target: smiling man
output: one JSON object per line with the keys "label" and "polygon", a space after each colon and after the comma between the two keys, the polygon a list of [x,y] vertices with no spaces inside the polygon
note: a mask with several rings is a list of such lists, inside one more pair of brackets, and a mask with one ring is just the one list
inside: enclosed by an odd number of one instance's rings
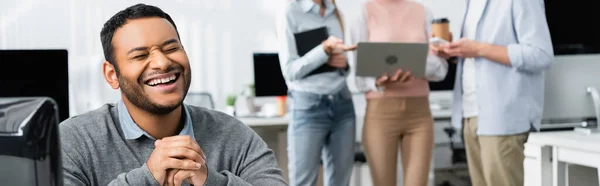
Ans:
{"label": "smiling man", "polygon": [[105,23],[100,35],[106,61],[103,65],[103,73],[107,82],[112,88],[121,90],[121,100],[116,103],[107,104],[96,110],[69,119],[60,124],[65,185],[180,185],[184,184],[203,185],[286,185],[273,153],[267,146],[265,142],[248,127],[232,117],[218,112],[188,105],[182,104],[191,82],[191,74],[189,61],[185,50],[181,43],[175,23],[170,16],[157,7],[141,4],[137,4],[119,12]]}

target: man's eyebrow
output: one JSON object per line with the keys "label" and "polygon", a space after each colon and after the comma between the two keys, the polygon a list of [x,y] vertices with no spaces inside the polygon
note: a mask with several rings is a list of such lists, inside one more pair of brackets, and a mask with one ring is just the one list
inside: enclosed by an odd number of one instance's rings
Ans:
{"label": "man's eyebrow", "polygon": [[173,38],[173,39],[168,40],[164,42],[163,43],[162,45],[163,47],[170,44],[177,43],[178,43],[178,40]]}
{"label": "man's eyebrow", "polygon": [[129,54],[134,52],[137,51],[144,51],[148,49],[148,47],[138,47],[134,48],[129,51],[128,51],[127,55],[129,55]]}
{"label": "man's eyebrow", "polygon": [[[128,54],[138,51],[144,51],[148,49],[148,47],[137,47],[132,49],[126,54],[130,55]],[[178,43],[178,40],[173,38],[174,39],[170,39],[164,42],[163,42],[161,46],[163,47],[170,44],[177,43]]]}

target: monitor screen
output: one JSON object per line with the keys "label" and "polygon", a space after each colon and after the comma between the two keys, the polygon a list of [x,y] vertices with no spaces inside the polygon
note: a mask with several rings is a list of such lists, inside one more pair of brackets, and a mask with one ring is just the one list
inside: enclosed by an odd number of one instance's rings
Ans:
{"label": "monitor screen", "polygon": [[543,122],[548,123],[571,121],[584,121],[590,119],[596,119],[594,104],[592,97],[587,91],[590,86],[600,91],[600,78],[598,78],[598,69],[600,69],[600,63],[596,55],[581,55],[579,56],[556,56],[551,68],[545,72],[544,96]]}
{"label": "monitor screen", "polygon": [[255,93],[257,97],[278,96],[283,96],[287,95],[287,85],[283,76],[280,65],[279,58],[277,53],[254,53],[253,56],[254,69],[254,73]]}
{"label": "monitor screen", "polygon": [[546,16],[554,48],[554,53],[557,55],[580,54],[600,53],[600,29],[596,25],[596,8],[600,6],[600,1],[590,0],[545,0],[545,8]]}
{"label": "monitor screen", "polygon": [[67,50],[0,50],[0,64],[3,70],[0,74],[0,88],[1,86],[0,97],[39,97],[41,96],[53,98],[57,103],[59,110],[59,120],[63,121],[69,117],[69,107],[68,64],[68,54]]}
{"label": "monitor screen", "polygon": [[444,80],[440,82],[429,82],[430,90],[433,91],[449,91],[453,90],[455,80],[456,76],[456,64],[450,61],[448,61],[448,64],[449,66],[447,74]]}

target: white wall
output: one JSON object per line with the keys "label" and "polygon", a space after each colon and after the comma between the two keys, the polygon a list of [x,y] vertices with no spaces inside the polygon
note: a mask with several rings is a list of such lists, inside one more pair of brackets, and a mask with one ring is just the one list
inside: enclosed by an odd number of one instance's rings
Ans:
{"label": "white wall", "polygon": [[[444,17],[450,20],[450,28],[455,40],[459,36],[463,19],[464,14],[466,10],[466,0],[414,0],[412,1],[420,2],[432,11],[434,18],[440,18]],[[361,2],[364,2],[368,0],[338,0],[337,2],[342,9],[344,10],[343,14],[350,14],[356,10]]]}
{"label": "white wall", "polygon": [[[226,94],[240,92],[245,84],[253,83],[252,51],[276,51],[275,16],[288,0],[196,0],[192,1],[176,0],[172,1],[148,0],[143,2],[160,7],[173,17],[179,29],[183,43],[189,55],[193,73],[190,91],[207,91],[212,93],[219,109],[223,106]],[[0,1],[0,49],[68,49],[70,62],[71,114],[78,114],[98,107],[103,103],[116,101],[119,97],[119,92],[111,89],[105,82],[101,74],[101,65],[103,58],[99,35],[103,23],[116,12],[140,1],[126,0],[110,0],[104,1],[82,0],[56,0],[52,1],[32,0],[21,0],[17,1]],[[458,33],[464,0],[419,0],[431,8],[436,17],[450,17],[453,32]],[[346,0],[338,2],[346,14],[351,13],[360,0]]]}
{"label": "white wall", "polygon": [[[218,106],[223,105],[225,94],[239,92],[245,84],[252,83],[252,51],[275,51],[274,16],[277,8],[284,6],[285,1],[267,0],[217,0],[172,1],[150,0],[142,2],[156,5],[172,15],[177,25],[184,45],[190,58],[193,73],[190,91],[210,91],[215,98]],[[129,0],[120,1],[64,0],[45,1],[39,0],[23,0],[21,1],[0,1],[0,49],[35,49],[61,48],[69,50],[70,66],[70,81],[72,92],[71,114],[76,114],[95,108],[106,102],[112,102],[119,98],[119,92],[109,88],[102,78],[100,65],[103,59],[99,33],[104,22],[116,12],[138,2]]]}
{"label": "white wall", "polygon": [[440,18],[444,17],[450,19],[450,29],[453,34],[455,41],[459,37],[463,20],[463,17],[466,10],[466,0],[415,0],[422,3],[432,11],[434,18]]}

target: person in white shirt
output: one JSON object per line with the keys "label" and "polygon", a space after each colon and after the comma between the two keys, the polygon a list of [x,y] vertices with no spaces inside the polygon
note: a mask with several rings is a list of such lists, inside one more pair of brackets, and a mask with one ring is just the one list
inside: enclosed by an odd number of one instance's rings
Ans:
{"label": "person in white shirt", "polygon": [[462,128],[465,142],[470,176],[473,186],[522,186],[524,181],[524,145],[530,131],[538,131],[541,121],[543,102],[544,71],[550,67],[554,56],[551,39],[546,19],[543,0],[469,0],[461,39],[434,49],[443,55],[456,56],[462,59],[457,66],[452,109],[452,124],[457,128]]}

